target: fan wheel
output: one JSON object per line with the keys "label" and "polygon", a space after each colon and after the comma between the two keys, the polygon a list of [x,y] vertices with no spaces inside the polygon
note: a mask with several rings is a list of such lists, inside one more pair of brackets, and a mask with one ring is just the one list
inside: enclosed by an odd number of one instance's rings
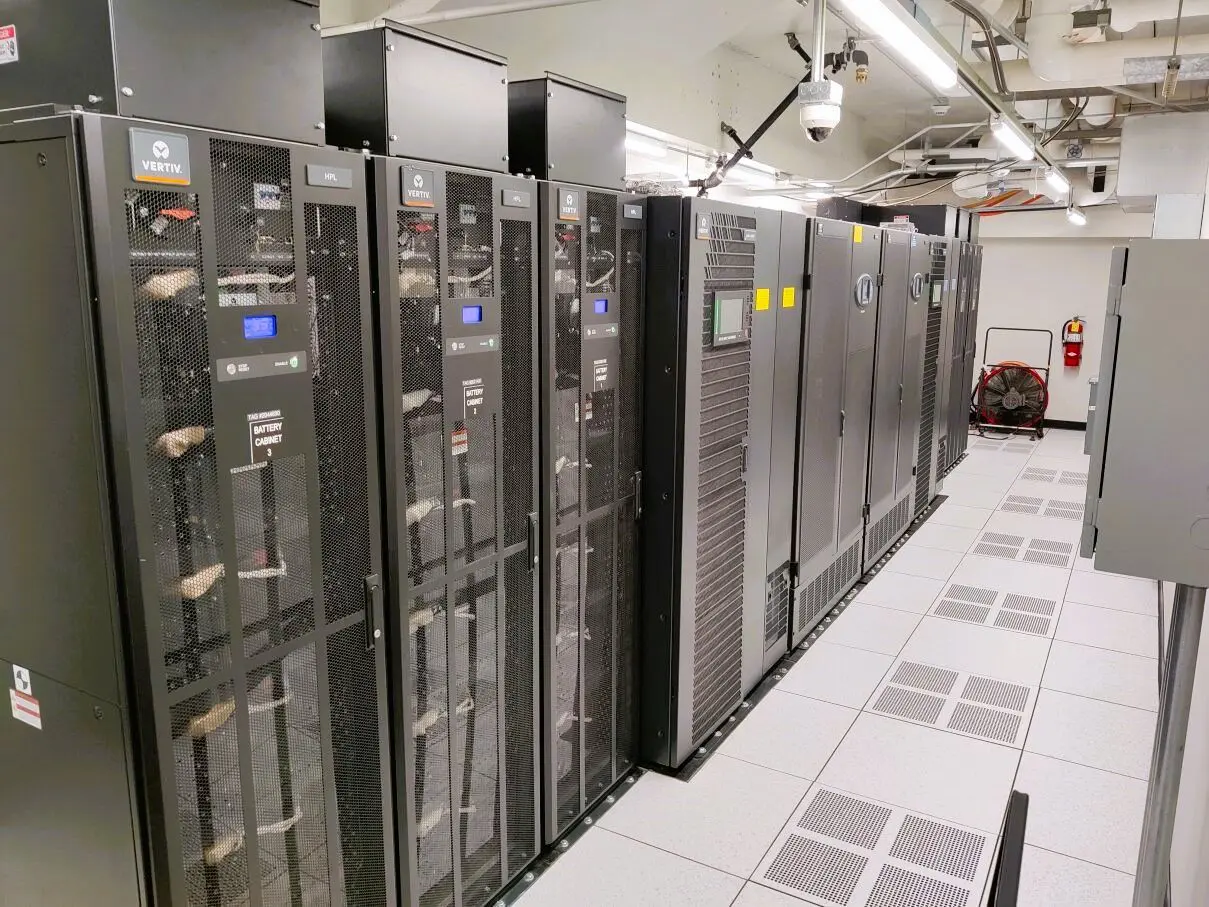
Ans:
{"label": "fan wheel", "polygon": [[1048,406],[1049,395],[1046,383],[1039,372],[1032,368],[1021,364],[998,364],[983,376],[978,386],[978,406],[981,419],[984,424],[1016,428],[1032,428],[1041,423]]}

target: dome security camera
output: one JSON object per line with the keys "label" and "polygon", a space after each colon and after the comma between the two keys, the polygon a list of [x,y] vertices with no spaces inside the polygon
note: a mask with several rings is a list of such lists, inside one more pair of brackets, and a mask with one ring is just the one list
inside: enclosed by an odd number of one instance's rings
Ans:
{"label": "dome security camera", "polygon": [[829,138],[835,128],[840,123],[843,89],[840,84],[832,81],[820,81],[799,84],[798,93],[800,123],[810,141],[820,143]]}

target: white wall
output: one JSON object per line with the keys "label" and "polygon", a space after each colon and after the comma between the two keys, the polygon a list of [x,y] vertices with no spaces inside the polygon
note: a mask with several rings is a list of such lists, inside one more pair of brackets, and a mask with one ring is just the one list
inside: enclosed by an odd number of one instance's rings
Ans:
{"label": "white wall", "polygon": [[[983,361],[985,332],[988,327],[1045,328],[1054,332],[1052,348],[1053,363],[1049,381],[1050,400],[1047,415],[1048,419],[1085,422],[1088,399],[1088,380],[1098,376],[1110,260],[1114,239],[1069,240],[1002,238],[985,240],[979,316],[979,365]],[[1035,366],[1044,365],[1044,339],[1039,335],[1003,335],[993,334],[989,351],[993,361],[1019,360]],[[1062,366],[1061,329],[1066,320],[1077,314],[1085,320],[1084,364],[1078,369]]]}
{"label": "white wall", "polygon": [[[1090,379],[1098,377],[1112,248],[1135,236],[1150,236],[1150,215],[1124,215],[1115,207],[1089,210],[1087,227],[1073,227],[1061,211],[1008,214],[980,219],[980,241],[985,250],[981,287],[978,333],[978,363],[983,362],[985,330],[991,326],[1047,329],[1053,332],[1049,419],[1085,422]],[[994,360],[1017,359],[1032,365],[1045,365],[1044,339],[1039,335],[993,335],[990,353]],[[1079,368],[1065,368],[1062,363],[1061,329],[1066,321],[1077,314],[1085,321],[1083,361]]]}

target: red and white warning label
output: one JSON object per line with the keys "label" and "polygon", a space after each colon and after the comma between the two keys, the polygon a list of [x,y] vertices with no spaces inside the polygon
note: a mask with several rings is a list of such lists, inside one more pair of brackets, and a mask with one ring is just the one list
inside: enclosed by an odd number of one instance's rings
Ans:
{"label": "red and white warning label", "polygon": [[463,428],[452,431],[451,440],[452,455],[456,457],[464,455],[468,453],[468,433],[467,429]]}
{"label": "red and white warning label", "polygon": [[10,704],[13,718],[39,730],[42,728],[40,705],[37,699],[32,696],[10,688]]}
{"label": "red and white warning label", "polygon": [[0,27],[0,65],[17,62],[19,58],[16,25],[5,25]]}

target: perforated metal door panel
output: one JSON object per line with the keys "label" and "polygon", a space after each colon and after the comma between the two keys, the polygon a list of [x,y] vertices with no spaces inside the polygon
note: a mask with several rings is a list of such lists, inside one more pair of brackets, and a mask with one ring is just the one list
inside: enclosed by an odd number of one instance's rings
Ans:
{"label": "perforated metal door panel", "polygon": [[909,289],[910,237],[888,230],[883,236],[881,274],[884,281],[877,308],[875,357],[867,500],[870,507],[869,522],[876,523],[892,507],[895,500],[901,407],[903,392],[904,343]]}
{"label": "perforated metal door panel", "polygon": [[918,452],[923,427],[921,423],[922,418],[925,339],[927,333],[929,288],[926,280],[930,263],[927,243],[919,237],[912,237],[912,250],[909,262],[906,322],[903,362],[903,402],[900,413],[896,475],[896,494],[901,495],[918,484],[917,467],[921,473],[927,473],[926,464],[920,462]]}
{"label": "perforated metal door panel", "polygon": [[871,425],[876,329],[876,321],[879,304],[876,291],[866,306],[858,306],[855,297],[857,284],[864,275],[876,275],[879,261],[879,249],[876,236],[866,227],[862,243],[854,243],[848,295],[848,317],[843,410],[845,414],[840,478],[839,535],[841,542],[861,529],[865,499]]}
{"label": "perforated metal door panel", "polygon": [[851,244],[848,231],[835,236],[835,225],[816,222],[812,243],[811,284],[803,375],[801,453],[799,460],[799,560],[804,565],[820,555],[835,551],[838,540],[838,494],[840,463],[840,429],[843,404],[844,340],[847,330]]}

